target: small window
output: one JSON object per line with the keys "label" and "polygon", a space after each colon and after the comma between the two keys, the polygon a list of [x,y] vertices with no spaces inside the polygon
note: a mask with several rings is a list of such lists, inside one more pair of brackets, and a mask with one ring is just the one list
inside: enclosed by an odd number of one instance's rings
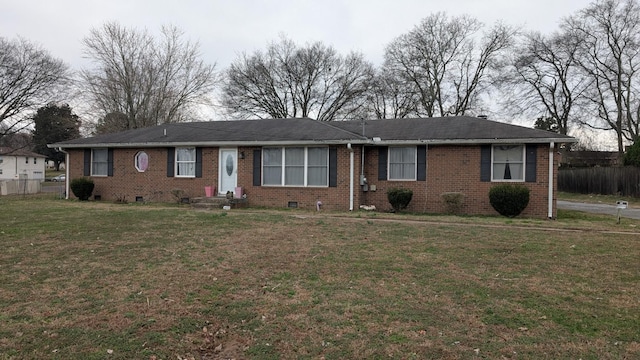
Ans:
{"label": "small window", "polygon": [[176,177],[195,177],[196,173],[196,148],[176,148],[176,159],[175,163],[176,169]]}
{"label": "small window", "polygon": [[28,164],[29,162],[29,158],[27,157],[25,157],[25,164]]}
{"label": "small window", "polygon": [[494,145],[492,155],[492,180],[497,181],[524,181],[525,159],[525,147],[522,145]]}
{"label": "small window", "polygon": [[92,149],[91,156],[91,176],[108,176],[108,149]]}
{"label": "small window", "polygon": [[134,160],[135,167],[138,172],[144,172],[148,169],[149,163],[149,158],[148,154],[144,151],[140,151],[136,153]]}
{"label": "small window", "polygon": [[388,180],[416,180],[416,147],[389,147],[389,173]]}
{"label": "small window", "polygon": [[33,164],[37,164],[37,159],[35,156],[33,159]]}

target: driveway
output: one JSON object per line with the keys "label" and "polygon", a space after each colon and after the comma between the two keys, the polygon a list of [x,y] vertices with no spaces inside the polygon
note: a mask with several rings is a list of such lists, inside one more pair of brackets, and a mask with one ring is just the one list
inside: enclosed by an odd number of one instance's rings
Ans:
{"label": "driveway", "polygon": [[[573,210],[592,213],[604,214],[608,214],[613,216],[617,216],[617,208],[615,204],[607,204],[583,203],[558,200],[557,205],[558,209],[569,210]],[[621,217],[636,219],[640,219],[640,209],[632,208],[629,208],[621,210]]]}

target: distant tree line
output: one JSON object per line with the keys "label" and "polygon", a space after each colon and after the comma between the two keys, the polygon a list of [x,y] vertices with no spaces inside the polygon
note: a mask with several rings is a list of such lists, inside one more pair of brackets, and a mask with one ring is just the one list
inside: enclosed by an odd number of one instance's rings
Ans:
{"label": "distant tree line", "polygon": [[450,16],[442,12],[429,15],[405,34],[401,34],[385,46],[383,63],[375,66],[360,53],[341,54],[334,48],[321,42],[298,44],[284,36],[251,53],[241,53],[228,68],[220,70],[202,60],[199,44],[189,41],[181,30],[172,26],[161,27],[159,35],[111,22],[93,29],[82,41],[89,65],[75,73],[44,50],[24,39],[11,40],[0,37],[0,144],[9,140],[2,138],[32,128],[38,108],[75,102],[89,105],[81,125],[95,134],[139,128],[165,123],[202,120],[200,109],[216,106],[228,119],[310,117],[323,122],[356,119],[480,115],[498,101],[504,114],[535,119],[535,127],[564,134],[571,134],[582,128],[615,133],[619,152],[640,135],[640,0],[595,0],[584,8],[564,19],[555,32],[548,34],[524,31],[501,23],[486,25],[469,16]]}

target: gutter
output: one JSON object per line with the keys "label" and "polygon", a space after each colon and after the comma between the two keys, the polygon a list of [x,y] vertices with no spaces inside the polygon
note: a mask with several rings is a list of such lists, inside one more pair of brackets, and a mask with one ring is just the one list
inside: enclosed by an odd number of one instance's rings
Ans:
{"label": "gutter", "polygon": [[573,143],[578,141],[574,138],[518,138],[496,139],[440,139],[424,140],[420,139],[408,140],[384,140],[377,138],[369,139],[313,140],[291,141],[183,141],[172,142],[170,141],[154,142],[124,143],[76,143],[68,144],[60,143],[48,145],[48,147],[60,149],[87,148],[91,147],[100,148],[142,148],[165,147],[193,147],[197,146],[204,147],[228,147],[245,146],[249,147],[278,146],[321,145],[379,145],[383,146],[394,145],[467,145],[490,144],[529,144],[558,143]]}
{"label": "gutter", "polygon": [[554,150],[555,146],[554,142],[550,142],[549,149],[549,168],[548,201],[548,218],[553,220],[553,208],[554,200],[553,202],[554,184]]}
{"label": "gutter", "polygon": [[349,150],[350,154],[350,180],[349,182],[350,186],[349,191],[350,189],[349,198],[349,211],[353,211],[354,205],[354,151],[351,143],[347,143],[347,149]]}
{"label": "gutter", "polygon": [[70,187],[69,185],[71,180],[69,176],[70,161],[69,154],[68,152],[64,151],[61,147],[57,147],[56,150],[65,154],[65,199],[68,200],[69,198],[69,193]]}

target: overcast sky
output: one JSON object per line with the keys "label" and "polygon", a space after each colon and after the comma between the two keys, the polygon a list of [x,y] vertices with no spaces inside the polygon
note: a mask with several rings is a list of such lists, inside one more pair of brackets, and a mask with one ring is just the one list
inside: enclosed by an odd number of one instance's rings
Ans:
{"label": "overcast sky", "polygon": [[20,36],[44,46],[54,56],[62,59],[77,69],[83,65],[81,40],[89,34],[90,29],[99,27],[106,22],[115,21],[127,27],[145,28],[155,32],[164,24],[172,24],[183,30],[187,38],[200,43],[204,61],[218,64],[218,70],[227,67],[239,53],[264,49],[267,43],[278,39],[283,34],[300,44],[317,41],[333,46],[343,55],[352,50],[362,52],[367,59],[377,64],[381,62],[385,46],[396,37],[407,32],[430,14],[443,11],[450,15],[468,14],[489,25],[499,20],[509,24],[546,33],[556,30],[561,19],[587,6],[591,2],[586,0],[327,0],[170,0],[140,1],[136,0],[0,0],[0,36],[11,38]]}
{"label": "overcast sky", "polygon": [[[378,65],[382,62],[385,46],[395,38],[409,31],[430,14],[441,11],[451,16],[467,14],[490,26],[499,20],[507,24],[548,34],[557,30],[562,19],[589,5],[591,0],[315,0],[144,0],[0,0],[0,36],[12,39],[19,36],[41,45],[55,57],[64,60],[76,71],[87,64],[82,55],[82,39],[89,35],[91,29],[100,27],[106,22],[115,21],[124,26],[158,32],[161,25],[171,24],[181,29],[189,40],[199,42],[203,60],[209,63],[217,63],[217,70],[223,70],[241,53],[264,49],[269,42],[278,40],[282,34],[299,44],[318,41],[334,47],[343,55],[351,51],[363,52],[366,59]],[[495,119],[508,122],[514,119]]]}

